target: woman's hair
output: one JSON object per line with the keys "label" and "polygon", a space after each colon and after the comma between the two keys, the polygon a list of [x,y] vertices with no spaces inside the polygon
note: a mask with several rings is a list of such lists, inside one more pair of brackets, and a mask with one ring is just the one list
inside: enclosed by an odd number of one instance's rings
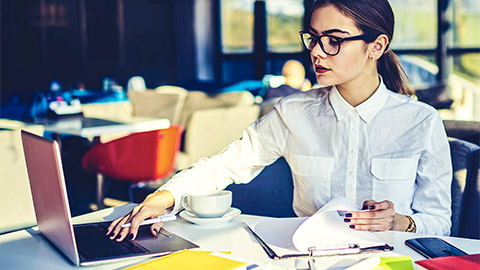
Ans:
{"label": "woman's hair", "polygon": [[310,15],[317,9],[323,6],[331,4],[354,21],[357,27],[365,34],[377,37],[382,34],[385,34],[389,40],[383,56],[378,59],[377,66],[378,73],[380,74],[387,88],[398,93],[414,97],[415,93],[411,84],[396,55],[388,48],[393,38],[394,26],[394,14],[388,0],[317,0],[312,7]]}

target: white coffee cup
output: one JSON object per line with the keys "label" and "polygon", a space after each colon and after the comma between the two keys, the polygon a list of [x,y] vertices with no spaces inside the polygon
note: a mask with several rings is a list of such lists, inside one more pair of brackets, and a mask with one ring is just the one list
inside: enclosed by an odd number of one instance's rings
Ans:
{"label": "white coffee cup", "polygon": [[231,191],[227,190],[218,190],[209,192],[196,194],[187,194],[182,196],[181,203],[183,208],[201,218],[216,218],[221,217],[230,210],[232,202],[232,195]]}

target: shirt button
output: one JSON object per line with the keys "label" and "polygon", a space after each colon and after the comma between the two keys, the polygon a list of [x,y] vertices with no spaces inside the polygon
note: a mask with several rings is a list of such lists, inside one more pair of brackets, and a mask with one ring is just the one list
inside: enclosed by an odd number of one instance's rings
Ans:
{"label": "shirt button", "polygon": [[353,176],[353,171],[349,171],[348,175],[349,173],[349,176]]}
{"label": "shirt button", "polygon": [[347,196],[348,199],[353,200],[353,194],[352,193],[348,193]]}
{"label": "shirt button", "polygon": [[356,151],[354,149],[350,149],[349,153],[350,151],[350,154],[352,154]]}

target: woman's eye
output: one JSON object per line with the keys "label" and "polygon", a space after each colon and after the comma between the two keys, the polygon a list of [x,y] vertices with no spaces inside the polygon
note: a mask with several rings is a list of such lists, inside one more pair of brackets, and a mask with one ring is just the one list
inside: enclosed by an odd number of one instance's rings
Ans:
{"label": "woman's eye", "polygon": [[330,38],[329,40],[329,44],[333,46],[337,46],[340,42],[338,40],[334,38]]}

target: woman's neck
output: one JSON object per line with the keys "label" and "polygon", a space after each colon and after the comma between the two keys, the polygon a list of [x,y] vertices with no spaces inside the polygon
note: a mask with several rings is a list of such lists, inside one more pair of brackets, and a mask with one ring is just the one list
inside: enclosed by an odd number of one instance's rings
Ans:
{"label": "woman's neck", "polygon": [[364,78],[358,77],[355,79],[345,83],[337,85],[336,86],[339,92],[346,101],[351,105],[355,107],[362,103],[370,97],[375,92],[378,87],[380,83],[378,73],[374,72],[376,73],[371,75],[373,76],[363,77]]}

